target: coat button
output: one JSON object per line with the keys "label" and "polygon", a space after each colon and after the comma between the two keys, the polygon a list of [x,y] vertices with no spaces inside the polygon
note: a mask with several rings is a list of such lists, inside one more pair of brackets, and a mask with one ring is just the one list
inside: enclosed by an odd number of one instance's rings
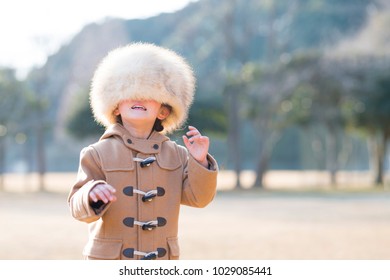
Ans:
{"label": "coat button", "polygon": [[127,143],[130,144],[132,144],[132,140],[131,139],[127,139]]}
{"label": "coat button", "polygon": [[153,147],[153,149],[158,150],[159,149],[159,145],[158,144],[154,144]]}

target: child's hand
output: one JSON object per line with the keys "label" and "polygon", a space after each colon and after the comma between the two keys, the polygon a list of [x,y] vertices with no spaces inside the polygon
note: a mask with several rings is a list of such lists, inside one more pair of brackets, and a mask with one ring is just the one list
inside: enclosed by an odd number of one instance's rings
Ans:
{"label": "child's hand", "polygon": [[97,184],[89,193],[89,202],[97,202],[100,200],[104,202],[105,204],[111,201],[116,201],[116,196],[113,194],[116,192],[115,188],[110,185],[106,184]]}
{"label": "child's hand", "polygon": [[[208,168],[208,164],[207,157],[209,146],[209,138],[206,136],[202,136],[198,130],[194,127],[193,126],[189,126],[189,131],[185,134],[187,135],[183,135],[183,140],[185,145],[192,156],[201,164],[205,167]],[[188,135],[191,138],[187,138]]]}

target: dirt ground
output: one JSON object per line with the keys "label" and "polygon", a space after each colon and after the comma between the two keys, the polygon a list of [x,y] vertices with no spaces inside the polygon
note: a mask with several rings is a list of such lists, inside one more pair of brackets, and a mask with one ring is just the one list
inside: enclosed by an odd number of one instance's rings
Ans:
{"label": "dirt ground", "polygon": [[[324,190],[314,191],[270,190],[266,191],[246,190],[244,191],[219,191],[214,201],[207,207],[201,210],[182,206],[179,237],[181,248],[181,258],[190,260],[199,259],[266,259],[289,260],[298,259],[302,260],[313,259],[386,259],[390,259],[390,191],[334,191]],[[0,196],[0,259],[77,259],[81,259],[82,249],[87,239],[87,225],[71,218],[66,201],[66,192],[2,192]]]}

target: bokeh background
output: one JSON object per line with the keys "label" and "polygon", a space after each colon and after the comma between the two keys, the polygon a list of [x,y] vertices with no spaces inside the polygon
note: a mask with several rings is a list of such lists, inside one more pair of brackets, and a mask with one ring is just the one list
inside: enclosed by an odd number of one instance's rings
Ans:
{"label": "bokeh background", "polygon": [[[88,94],[92,75],[99,62],[111,49],[133,42],[150,42],[170,48],[184,56],[195,69],[197,80],[196,97],[187,123],[194,125],[211,138],[210,151],[219,162],[218,194],[214,202],[206,209],[183,208],[181,223],[182,256],[187,259],[257,259],[390,259],[390,194],[389,190],[390,84],[390,3],[385,0],[295,0],[287,1],[265,0],[242,0],[150,1],[145,9],[133,1],[108,1],[103,5],[86,0],[89,6],[64,1],[57,4],[41,1],[33,2],[18,0],[15,7],[2,5],[3,18],[10,20],[3,25],[4,42],[0,59],[0,216],[4,229],[0,234],[0,259],[45,259],[80,258],[87,232],[86,225],[70,219],[66,203],[66,196],[76,176],[80,149],[98,140],[103,131],[94,121],[89,107]],[[40,33],[33,28],[35,22],[52,29]],[[169,137],[180,144],[184,128]],[[69,27],[62,30],[58,24]]]}

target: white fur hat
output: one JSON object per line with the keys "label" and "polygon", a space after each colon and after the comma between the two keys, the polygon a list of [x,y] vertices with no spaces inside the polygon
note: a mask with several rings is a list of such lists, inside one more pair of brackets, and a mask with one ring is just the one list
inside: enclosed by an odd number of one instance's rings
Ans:
{"label": "white fur hat", "polygon": [[162,123],[164,127],[164,132],[171,132],[181,126],[187,118],[189,109],[192,103],[195,89],[195,78],[191,68],[182,57],[172,51],[152,44],[140,43],[134,43],[111,51],[102,61],[96,70],[93,77],[90,95],[90,102],[96,120],[106,127],[116,122],[114,111],[122,100],[132,99],[137,100],[154,100],[160,103],[172,106],[172,112]]}

